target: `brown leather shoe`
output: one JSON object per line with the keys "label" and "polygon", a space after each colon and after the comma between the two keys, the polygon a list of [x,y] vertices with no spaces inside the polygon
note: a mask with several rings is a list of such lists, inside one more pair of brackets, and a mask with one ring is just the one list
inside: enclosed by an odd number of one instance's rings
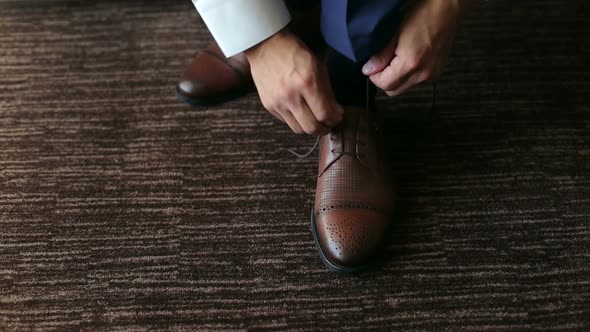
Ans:
{"label": "brown leather shoe", "polygon": [[[205,50],[197,53],[190,65],[184,70],[179,81],[176,86],[177,95],[178,99],[194,106],[201,106],[217,104],[234,99],[254,90],[254,85],[247,60],[239,61],[238,57],[242,54],[227,59],[216,43],[212,42]],[[294,0],[286,2],[293,18],[288,27],[315,52],[321,52],[325,46],[320,33],[320,17],[321,9],[317,1],[309,1]]]}
{"label": "brown leather shoe", "polygon": [[330,133],[320,139],[320,158],[314,209],[312,216],[312,232],[322,260],[329,269],[338,272],[353,272],[361,270],[367,266],[367,262],[375,253],[382,241],[386,230],[390,222],[390,218],[393,207],[393,197],[390,176],[387,168],[382,161],[380,153],[380,134],[374,124],[370,123],[367,110],[356,107],[346,107],[343,123]]}
{"label": "brown leather shoe", "polygon": [[178,99],[194,106],[213,105],[234,99],[251,91],[254,87],[248,63],[239,61],[234,57],[226,58],[216,43],[212,42],[206,49],[197,53],[191,64],[184,70],[176,87],[177,95]]}

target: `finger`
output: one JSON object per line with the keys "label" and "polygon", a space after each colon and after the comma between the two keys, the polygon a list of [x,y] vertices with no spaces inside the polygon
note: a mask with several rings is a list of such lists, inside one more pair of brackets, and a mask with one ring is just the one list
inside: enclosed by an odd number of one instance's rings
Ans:
{"label": "finger", "polygon": [[344,113],[343,109],[336,100],[329,81],[327,73],[323,73],[319,75],[317,83],[307,87],[302,90],[302,94],[304,101],[308,106],[310,110],[313,114],[316,120],[328,128],[332,128],[338,125],[341,121]]}
{"label": "finger", "polygon": [[409,90],[411,88],[424,81],[420,76],[418,72],[410,77],[402,84],[396,87],[395,89],[386,91],[387,96],[397,96],[402,94]]}
{"label": "finger", "polygon": [[285,119],[277,112],[273,110],[269,110],[269,111],[275,118],[284,123],[286,123]]}
{"label": "finger", "polygon": [[289,110],[289,109],[285,107],[281,107],[281,108],[275,110],[282,118],[284,121],[290,128],[293,132],[297,134],[301,134],[305,133],[293,115]]}
{"label": "finger", "polygon": [[397,47],[398,41],[398,36],[396,35],[388,44],[382,51],[370,58],[368,62],[362,67],[363,74],[368,76],[373,75],[380,72],[390,65],[395,56],[395,51]]}
{"label": "finger", "polygon": [[318,136],[327,134],[331,130],[319,122],[315,117],[313,113],[303,98],[300,98],[298,104],[291,104],[287,105],[289,109],[298,123],[305,133],[312,135]]}
{"label": "finger", "polygon": [[272,107],[270,103],[265,103],[264,99],[261,96],[260,100],[265,110],[267,111],[280,121],[284,123],[286,122],[283,117],[279,114],[279,112]]}
{"label": "finger", "polygon": [[378,87],[385,91],[389,91],[394,90],[398,87],[405,83],[412,75],[417,69],[416,67],[408,65],[407,61],[405,61],[399,57],[395,57],[391,62],[390,66],[386,67],[383,71],[370,76],[370,80]]}

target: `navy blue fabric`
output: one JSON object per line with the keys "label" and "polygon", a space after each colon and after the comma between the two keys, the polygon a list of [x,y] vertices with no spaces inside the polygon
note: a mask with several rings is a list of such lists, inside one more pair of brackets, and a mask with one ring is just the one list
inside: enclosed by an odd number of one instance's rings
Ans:
{"label": "navy blue fabric", "polygon": [[322,20],[321,25],[322,33],[328,45],[355,62],[364,62],[384,48],[398,30],[401,17],[401,7],[405,0],[322,0]]}

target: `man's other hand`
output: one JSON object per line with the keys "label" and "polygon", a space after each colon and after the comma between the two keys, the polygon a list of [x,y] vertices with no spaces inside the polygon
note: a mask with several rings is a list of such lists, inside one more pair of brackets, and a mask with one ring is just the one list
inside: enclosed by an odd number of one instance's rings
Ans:
{"label": "man's other hand", "polygon": [[435,79],[440,75],[447,61],[457,27],[471,0],[424,0],[417,3],[408,13],[401,24],[399,32],[381,52],[370,59],[363,67],[363,73],[368,76],[375,85],[383,90],[390,96],[400,95],[419,83]]}

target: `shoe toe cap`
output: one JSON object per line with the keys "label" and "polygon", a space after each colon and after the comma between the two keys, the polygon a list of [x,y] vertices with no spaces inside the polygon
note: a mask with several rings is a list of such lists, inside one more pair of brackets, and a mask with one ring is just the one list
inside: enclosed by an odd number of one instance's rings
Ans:
{"label": "shoe toe cap", "polygon": [[337,270],[352,270],[363,267],[374,254],[381,243],[387,226],[387,217],[383,214],[371,211],[359,210],[354,210],[350,211],[338,211],[330,212],[319,217],[316,223],[316,228],[320,249],[330,265]]}
{"label": "shoe toe cap", "polygon": [[205,85],[200,83],[196,80],[184,79],[180,79],[177,84],[177,92],[183,96],[192,97],[200,97],[209,95],[210,93]]}

